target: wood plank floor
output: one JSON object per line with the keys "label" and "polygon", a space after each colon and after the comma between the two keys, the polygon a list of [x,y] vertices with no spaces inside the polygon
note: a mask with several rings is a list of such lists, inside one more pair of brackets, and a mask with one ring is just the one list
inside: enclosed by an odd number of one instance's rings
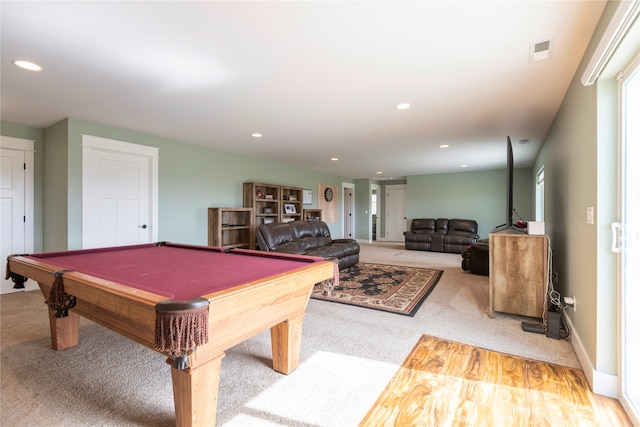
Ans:
{"label": "wood plank floor", "polygon": [[423,335],[359,426],[488,426],[633,426],[617,400],[593,394],[582,371],[575,368],[565,367],[491,351],[463,344]]}

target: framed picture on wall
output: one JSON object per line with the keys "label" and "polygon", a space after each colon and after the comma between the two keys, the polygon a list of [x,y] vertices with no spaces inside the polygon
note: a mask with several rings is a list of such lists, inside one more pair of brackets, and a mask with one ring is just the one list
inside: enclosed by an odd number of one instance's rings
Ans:
{"label": "framed picture on wall", "polygon": [[310,189],[304,189],[303,192],[303,204],[308,205],[312,204],[312,190]]}

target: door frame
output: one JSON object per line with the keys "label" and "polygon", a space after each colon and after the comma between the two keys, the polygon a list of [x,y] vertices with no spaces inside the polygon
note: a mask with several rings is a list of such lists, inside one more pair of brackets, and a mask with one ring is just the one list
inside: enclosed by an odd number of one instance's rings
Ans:
{"label": "door frame", "polygon": [[[134,155],[149,158],[149,216],[150,238],[152,242],[158,241],[158,199],[159,187],[158,183],[159,167],[158,157],[159,149],[155,147],[138,144],[117,140],[85,134],[82,134],[82,148],[89,148],[118,153],[123,154]],[[85,221],[83,221],[83,228],[82,232],[83,240],[83,248],[85,245],[85,239],[86,231],[84,228]],[[87,214],[84,202],[85,198],[83,193],[83,203],[82,214],[83,218]],[[83,184],[85,179],[85,168],[83,163]],[[83,185],[83,192],[86,187]]]}
{"label": "door frame", "polygon": [[[35,140],[12,137],[0,135],[0,149],[15,150],[24,152],[25,173],[24,176],[24,213],[25,217],[24,224],[25,228],[24,239],[24,253],[33,253],[35,245]],[[26,281],[24,289],[16,290],[16,292],[20,291],[37,289],[38,287],[34,282]]]}

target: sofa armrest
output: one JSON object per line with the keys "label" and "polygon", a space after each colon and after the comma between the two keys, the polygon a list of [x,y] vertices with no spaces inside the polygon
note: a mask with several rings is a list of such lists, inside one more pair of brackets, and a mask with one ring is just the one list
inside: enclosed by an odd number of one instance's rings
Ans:
{"label": "sofa armrest", "polygon": [[347,243],[356,242],[356,240],[355,239],[347,238],[343,238],[339,239],[334,239],[332,240],[332,244],[335,243]]}

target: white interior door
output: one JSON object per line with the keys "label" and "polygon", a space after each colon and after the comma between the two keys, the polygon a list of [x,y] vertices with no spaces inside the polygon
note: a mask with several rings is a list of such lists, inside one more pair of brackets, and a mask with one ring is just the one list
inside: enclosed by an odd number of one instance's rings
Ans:
{"label": "white interior door", "polygon": [[343,238],[355,238],[355,217],[354,213],[355,207],[355,187],[351,184],[343,183]]}
{"label": "white interior door", "polygon": [[403,234],[406,229],[406,185],[391,185],[386,187],[386,198],[385,202],[386,212],[385,231],[386,229],[385,238],[388,241],[404,241],[404,236]]}
{"label": "white interior door", "polygon": [[89,248],[127,245],[152,242],[157,239],[157,222],[154,203],[157,199],[153,189],[157,187],[157,176],[154,177],[154,161],[157,165],[157,149],[123,142],[88,136],[83,136],[83,248]]}
{"label": "white interior door", "polygon": [[33,157],[33,141],[14,138],[2,137],[0,144],[0,258],[1,277],[0,293],[7,293],[38,288],[34,282],[29,281],[20,289],[15,289],[13,281],[5,279],[6,257],[12,254],[32,253],[34,244],[33,238],[34,216],[33,200],[34,196],[33,182],[34,178]]}

